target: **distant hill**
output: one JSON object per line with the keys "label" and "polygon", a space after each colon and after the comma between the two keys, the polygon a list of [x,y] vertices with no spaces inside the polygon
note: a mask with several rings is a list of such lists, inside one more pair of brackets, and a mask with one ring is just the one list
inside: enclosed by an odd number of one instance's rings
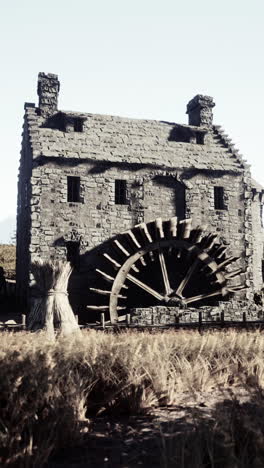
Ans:
{"label": "distant hill", "polygon": [[16,228],[16,218],[14,217],[9,217],[2,220],[0,220],[0,244],[8,244],[10,243]]}

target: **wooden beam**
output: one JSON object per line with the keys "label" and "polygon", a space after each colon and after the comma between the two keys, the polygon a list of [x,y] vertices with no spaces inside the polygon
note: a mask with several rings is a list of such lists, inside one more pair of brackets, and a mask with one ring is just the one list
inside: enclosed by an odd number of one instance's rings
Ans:
{"label": "wooden beam", "polygon": [[184,239],[188,239],[190,237],[191,229],[192,219],[190,218],[188,219],[182,220],[178,223],[181,224],[183,229],[181,237]]}
{"label": "wooden beam", "polygon": [[131,230],[127,231],[124,233],[127,234],[130,238],[137,248],[141,248],[141,246],[137,239],[136,238],[134,234]]}
{"label": "wooden beam", "polygon": [[203,231],[202,227],[198,226],[193,232],[192,230],[192,242],[195,243],[200,243],[203,237],[203,235],[204,231]]}
{"label": "wooden beam", "polygon": [[22,314],[22,328],[25,329],[26,329],[26,315],[24,314]]}
{"label": "wooden beam", "polygon": [[134,227],[138,227],[145,235],[148,241],[151,243],[153,242],[153,240],[148,230],[148,228],[146,224],[147,223],[141,223]]}
{"label": "wooden beam", "polygon": [[107,274],[99,269],[94,270],[99,273],[103,278],[110,282],[113,282],[114,280],[115,279],[111,276]]}
{"label": "wooden beam", "polygon": [[181,297],[182,297],[182,293],[189,281],[192,275],[197,267],[199,263],[198,258],[190,267],[187,272],[185,276],[178,287],[176,291],[176,294]]}
{"label": "wooden beam", "polygon": [[169,280],[168,273],[165,260],[163,253],[164,252],[159,251],[159,259],[162,275],[164,285],[165,289],[166,295],[169,295],[172,291]]}
{"label": "wooden beam", "polygon": [[227,288],[229,292],[238,292],[236,291],[246,290],[247,288],[248,287],[243,284],[239,284],[239,285],[232,286]]}
{"label": "wooden beam", "polygon": [[165,298],[164,297],[156,291],[141,281],[134,277],[130,274],[127,274],[127,279],[134,283],[135,284],[139,287],[144,290],[149,294],[153,296],[157,299],[161,301]]}
{"label": "wooden beam", "polygon": [[177,237],[177,217],[174,217],[170,218],[170,233],[172,237]]}
{"label": "wooden beam", "polygon": [[[103,278],[110,282],[113,282],[114,280],[114,278],[113,277],[98,269],[94,270],[99,273]],[[126,289],[128,289],[128,287],[124,284],[121,286]]]}
{"label": "wooden beam", "polygon": [[224,295],[223,292],[224,287],[219,290],[211,293],[206,293],[189,298],[184,299],[184,303],[187,304],[201,300],[215,296],[222,295],[220,294]]}
{"label": "wooden beam", "polygon": [[121,266],[121,264],[120,264],[114,259],[109,255],[106,253],[104,253],[103,256],[116,268],[120,268]]}
{"label": "wooden beam", "polygon": [[114,240],[115,245],[119,248],[118,249],[128,257],[131,255],[125,248],[118,240]]}
{"label": "wooden beam", "polygon": [[209,275],[210,276],[215,273],[221,270],[226,266],[238,260],[238,257],[230,257],[226,259],[221,263],[219,265],[218,263],[217,267],[210,272]]}
{"label": "wooden beam", "polygon": [[[111,294],[116,295],[113,293],[111,293],[111,291],[99,289],[90,287],[89,289],[92,291],[97,293],[101,295],[105,295],[110,296]],[[127,299],[127,297],[119,294],[117,294],[116,297],[124,299]]]}
{"label": "wooden beam", "polygon": [[101,325],[104,329],[105,327],[105,317],[104,313],[101,313]]}
{"label": "wooden beam", "polygon": [[143,266],[146,266],[147,264],[143,256],[142,256],[138,258],[140,259],[139,260]]}
{"label": "wooden beam", "polygon": [[225,272],[225,277],[226,279],[230,279],[240,275],[243,271],[241,268],[237,268],[239,269],[236,269],[230,272],[226,273]]}
{"label": "wooden beam", "polygon": [[159,234],[159,238],[164,238],[164,233],[162,219],[161,217],[156,219],[155,218],[155,223],[156,229]]}
{"label": "wooden beam", "polygon": [[[120,264],[114,259],[110,256],[107,254],[105,253],[103,254],[106,259],[110,261],[110,262],[114,267],[115,268],[120,268],[121,266],[121,264]],[[138,273],[139,271],[139,269],[134,265],[131,266],[131,267],[134,271]]]}

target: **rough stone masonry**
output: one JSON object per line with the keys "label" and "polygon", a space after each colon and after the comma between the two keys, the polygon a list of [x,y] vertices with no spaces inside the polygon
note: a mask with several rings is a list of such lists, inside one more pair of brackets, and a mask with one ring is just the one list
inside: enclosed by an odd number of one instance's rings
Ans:
{"label": "rough stone masonry", "polygon": [[[263,247],[263,235],[261,214],[263,199],[263,188],[252,179],[248,166],[221,127],[213,124],[213,99],[208,96],[197,95],[187,104],[188,124],[179,124],[164,121],[131,119],[114,116],[58,110],[58,97],[60,86],[57,75],[39,73],[37,90],[39,98],[38,106],[26,102],[18,187],[17,232],[17,293],[24,301],[28,300],[31,281],[30,276],[30,263],[37,258],[48,259],[53,258],[68,259],[76,266],[69,289],[71,301],[76,313],[86,314],[84,320],[89,321],[86,305],[96,300],[89,287],[98,285],[95,269],[100,267],[101,257],[99,252],[107,252],[109,240],[141,223],[149,223],[160,217],[166,220],[176,216],[180,219],[192,218],[192,226],[207,226],[206,232],[216,233],[221,243],[238,259],[237,264],[242,270],[241,277],[247,287],[246,293],[240,293],[239,299],[252,299],[253,293],[262,287]],[[151,278],[154,273],[150,264],[146,269],[145,278]]]}

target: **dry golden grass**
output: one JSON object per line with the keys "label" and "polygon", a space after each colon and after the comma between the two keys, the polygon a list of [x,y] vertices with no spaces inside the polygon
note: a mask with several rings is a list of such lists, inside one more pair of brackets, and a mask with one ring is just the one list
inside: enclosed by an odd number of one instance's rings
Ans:
{"label": "dry golden grass", "polygon": [[15,271],[16,267],[16,246],[14,245],[0,244],[0,266],[2,266],[6,271],[11,270]]}
{"label": "dry golden grass", "polygon": [[[25,332],[15,334],[1,333],[0,370],[0,396],[1,400],[0,417],[0,464],[8,466],[42,466],[52,452],[65,445],[73,444],[82,438],[81,428],[86,418],[94,418],[98,414],[134,414],[163,404],[178,405],[183,394],[194,398],[203,393],[222,393],[226,399],[230,389],[243,389],[258,408],[259,414],[263,413],[262,395],[264,388],[264,335],[260,332],[207,332],[202,335],[186,331],[157,333],[129,332],[114,334],[92,331],[83,331],[80,337],[61,338],[51,343],[43,332],[34,334]],[[218,407],[214,409],[213,423],[205,429],[199,420],[197,424],[198,431],[177,436],[172,447],[179,447],[181,454],[190,443],[197,449],[196,465],[176,459],[175,452],[171,456],[165,436],[162,466],[199,467],[221,466],[215,462],[207,465],[200,461],[206,443],[212,452],[215,441],[218,448],[223,444],[228,457],[232,451],[233,467],[258,467],[262,465],[234,463],[235,447],[234,427],[246,427],[245,420],[249,421],[251,435],[256,434],[255,450],[258,457],[264,446],[264,423],[255,427],[255,419],[246,413],[244,417],[239,408],[237,414]],[[234,408],[240,403],[228,396]],[[175,465],[170,464],[175,458]],[[198,457],[198,447],[201,453]]]}

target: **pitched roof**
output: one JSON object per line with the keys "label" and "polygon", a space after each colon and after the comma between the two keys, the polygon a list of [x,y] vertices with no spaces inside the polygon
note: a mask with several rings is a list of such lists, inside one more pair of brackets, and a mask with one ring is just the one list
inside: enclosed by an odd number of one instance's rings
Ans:
{"label": "pitched roof", "polygon": [[173,132],[176,127],[186,128],[194,132],[208,131],[204,128],[178,124],[162,121],[124,118],[116,116],[71,112],[59,112],[71,118],[80,118],[84,120],[84,127],[83,132],[67,132],[53,128],[47,128],[47,121],[39,114],[38,109],[29,104],[25,106],[26,110],[26,121],[28,125],[31,144],[34,158],[43,157],[60,157],[113,162],[118,163],[145,164],[170,168],[203,169],[240,172],[247,166],[222,129],[217,126],[213,126],[211,132],[211,142],[207,145],[177,141],[172,141]]}

